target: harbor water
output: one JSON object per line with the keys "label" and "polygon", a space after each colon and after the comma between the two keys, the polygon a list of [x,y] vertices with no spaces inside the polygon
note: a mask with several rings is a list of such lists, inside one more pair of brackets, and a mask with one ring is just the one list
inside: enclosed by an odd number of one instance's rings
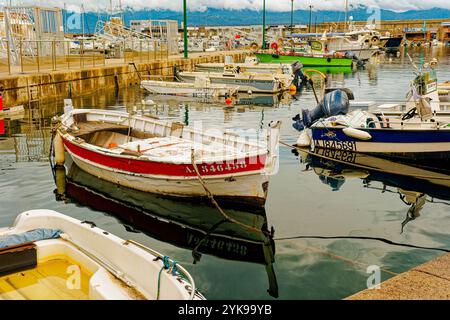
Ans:
{"label": "harbor water", "polygon": [[[378,172],[377,179],[369,180],[367,171],[357,170],[347,175],[333,174],[331,164],[324,168],[304,161],[304,157],[286,146],[280,145],[280,164],[278,172],[270,178],[268,199],[264,210],[257,211],[235,206],[225,208],[226,213],[252,228],[247,228],[227,220],[209,203],[195,203],[146,194],[107,183],[85,173],[67,160],[65,171],[52,172],[48,159],[51,133],[51,117],[63,114],[63,101],[57,101],[46,104],[35,104],[22,115],[3,123],[5,133],[0,135],[0,228],[10,226],[19,213],[32,209],[52,209],[81,220],[87,220],[124,239],[132,239],[149,246],[183,264],[195,279],[198,290],[209,299],[342,299],[366,288],[373,269],[380,268],[382,281],[438,256],[450,248],[450,178],[449,171],[439,174],[439,183],[420,183],[412,177],[401,179]],[[121,110],[145,109],[146,113],[166,119],[172,119],[188,125],[201,121],[203,126],[242,132],[263,132],[270,121],[282,120],[281,139],[286,144],[294,144],[299,133],[292,128],[292,118],[303,109],[316,107],[313,91],[309,87],[293,96],[286,94],[279,96],[242,95],[229,106],[224,102],[186,101],[174,98],[150,96],[138,87],[128,87],[117,92],[100,90],[94,95],[73,98],[73,106],[85,108],[107,108]],[[403,50],[399,55],[377,57],[363,68],[327,73],[327,85],[331,87],[345,87],[352,90],[356,100],[383,102],[387,103],[404,101],[414,70],[406,54]],[[438,58],[437,74],[439,83],[450,79],[450,48],[417,48],[408,52],[419,66],[433,58]],[[410,200],[415,196],[424,200],[418,210]],[[142,100],[152,99],[156,105],[142,106]]]}

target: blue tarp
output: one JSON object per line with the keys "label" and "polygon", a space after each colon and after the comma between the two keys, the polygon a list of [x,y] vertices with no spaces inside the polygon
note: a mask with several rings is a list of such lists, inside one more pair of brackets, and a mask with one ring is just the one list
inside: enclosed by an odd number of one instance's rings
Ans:
{"label": "blue tarp", "polygon": [[22,244],[30,242],[45,240],[50,239],[58,239],[63,232],[59,230],[45,229],[36,229],[34,230],[23,233],[17,234],[12,235],[0,236],[0,249],[8,247]]}

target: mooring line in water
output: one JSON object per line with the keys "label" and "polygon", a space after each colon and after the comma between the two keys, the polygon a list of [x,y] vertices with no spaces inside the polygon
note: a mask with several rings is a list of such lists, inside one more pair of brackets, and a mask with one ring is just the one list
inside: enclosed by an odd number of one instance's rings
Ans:
{"label": "mooring line in water", "polygon": [[390,245],[399,246],[410,248],[427,250],[440,251],[450,253],[450,249],[431,247],[427,247],[410,244],[399,243],[394,241],[383,238],[363,236],[296,236],[292,237],[275,238],[274,241],[280,241],[300,239],[318,239],[327,240],[340,239],[363,240],[371,240],[378,241],[386,243]]}
{"label": "mooring line in water", "polygon": [[207,187],[201,175],[195,162],[195,154],[194,149],[191,149],[191,164],[192,164],[195,171],[198,179],[200,183],[204,189],[208,197],[217,209],[227,220],[237,224],[249,230],[265,234],[264,233],[263,231],[256,228],[248,225],[236,220],[225,213],[223,209],[220,206],[215,199],[213,194]]}
{"label": "mooring line in water", "polygon": [[[323,250],[309,245],[307,246],[302,246],[305,250],[314,251],[321,254],[326,255],[337,260],[339,260],[347,263],[353,265],[357,265],[361,266],[366,267],[371,264],[365,263],[347,258],[328,251]],[[380,270],[386,273],[390,274],[394,276],[398,275],[398,273],[389,270],[384,268],[380,268]]]}

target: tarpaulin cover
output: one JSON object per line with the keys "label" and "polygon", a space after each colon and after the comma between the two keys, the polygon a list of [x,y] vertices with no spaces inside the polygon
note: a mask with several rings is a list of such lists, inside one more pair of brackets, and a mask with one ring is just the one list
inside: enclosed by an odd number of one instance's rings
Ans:
{"label": "tarpaulin cover", "polygon": [[18,234],[8,235],[4,236],[0,236],[0,249],[12,246],[14,246],[26,243],[44,240],[51,239],[58,239],[63,232],[59,230],[45,229],[36,229],[34,230]]}

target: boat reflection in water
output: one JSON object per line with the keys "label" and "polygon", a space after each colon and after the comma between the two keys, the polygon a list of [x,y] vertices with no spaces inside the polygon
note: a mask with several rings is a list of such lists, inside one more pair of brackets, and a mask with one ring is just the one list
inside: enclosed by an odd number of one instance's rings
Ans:
{"label": "boat reflection in water", "polygon": [[192,97],[176,96],[154,95],[148,95],[144,101],[148,104],[154,102],[156,106],[165,105],[176,107],[186,104],[193,107],[221,107],[226,108],[244,106],[273,107],[278,107],[282,104],[289,104],[292,102],[292,98],[288,91],[277,94],[251,93],[238,93],[235,97],[231,97],[231,101],[228,105],[225,97]]}
{"label": "boat reflection in water", "polygon": [[273,228],[269,230],[265,211],[261,209],[252,212],[248,212],[226,209],[226,214],[235,221],[228,220],[214,207],[201,203],[164,197],[139,191],[114,184],[97,178],[81,170],[74,163],[68,164],[68,173],[64,167],[55,169],[55,180],[57,188],[55,192],[57,200],[73,202],[111,215],[121,220],[128,230],[138,230],[155,239],[183,248],[191,250],[195,263],[199,261],[203,253],[230,260],[260,264],[264,265],[268,276],[269,286],[268,293],[274,297],[278,297],[278,286],[273,266],[274,261],[275,249],[273,238]]}
{"label": "boat reflection in water", "polygon": [[[432,169],[428,167],[426,169],[403,163],[389,160],[381,158],[353,152],[317,148],[314,152],[300,150],[301,161],[306,163],[307,169],[312,169],[319,177],[322,182],[330,186],[333,190],[337,191],[345,183],[346,179],[357,178],[362,180],[364,187],[374,189],[378,189],[382,192],[391,192],[398,193],[400,200],[404,202],[408,207],[406,217],[402,224],[402,232],[407,223],[418,218],[423,207],[429,202],[434,202],[438,199],[445,201],[450,201],[450,175],[448,170],[444,169]],[[372,186],[372,182],[382,182],[383,188]],[[396,188],[393,190],[388,188],[390,187]]]}

